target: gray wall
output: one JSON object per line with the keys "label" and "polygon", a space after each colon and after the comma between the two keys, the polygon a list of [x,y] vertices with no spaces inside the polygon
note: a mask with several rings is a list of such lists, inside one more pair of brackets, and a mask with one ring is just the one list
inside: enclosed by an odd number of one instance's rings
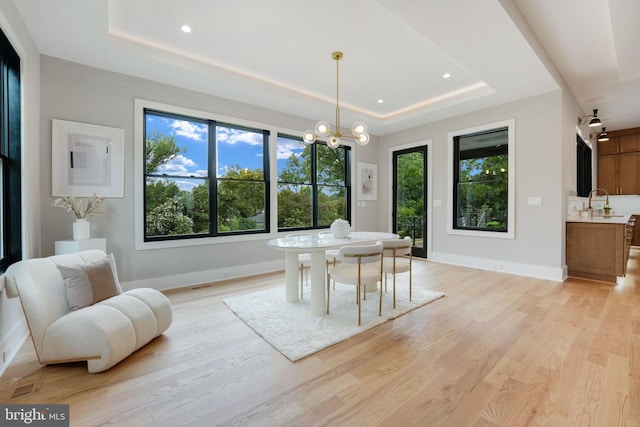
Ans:
{"label": "gray wall", "polygon": [[[565,179],[563,171],[566,154],[565,146],[575,146],[575,128],[573,138],[566,138],[567,132],[563,132],[561,91],[550,93],[428,124],[381,137],[378,154],[380,159],[388,158],[390,149],[419,141],[431,140],[432,172],[432,200],[442,200],[442,206],[429,206],[432,217],[432,228],[429,232],[432,239],[432,258],[449,262],[517,273],[552,278],[560,278],[564,264],[563,251],[564,233]],[[515,134],[516,169],[515,238],[511,240],[482,237],[453,235],[447,234],[447,201],[451,196],[451,190],[447,187],[448,171],[448,133],[454,131],[508,119],[515,119]],[[379,218],[381,225],[389,222],[390,209],[380,209]],[[528,206],[528,196],[542,197],[543,206]],[[382,181],[389,180],[388,171],[384,170],[380,177]],[[386,206],[391,206],[387,194],[381,202]],[[567,163],[575,162],[575,153],[572,158],[566,159]]]}
{"label": "gray wall", "polygon": [[[41,191],[43,195],[42,218],[42,251],[44,255],[53,254],[55,240],[70,239],[74,217],[60,208],[49,206],[55,200],[51,196],[51,119],[59,119],[125,129],[124,155],[125,185],[125,198],[108,198],[106,213],[90,217],[93,237],[107,237],[107,250],[115,254],[121,280],[133,286],[150,286],[162,289],[218,280],[254,272],[283,268],[283,253],[266,248],[266,235],[250,242],[240,237],[237,242],[152,250],[135,250],[134,245],[134,112],[134,99],[139,98],[276,126],[301,131],[314,125],[312,121],[225,99],[133,77],[93,68],[46,56],[41,57]],[[378,224],[376,207],[373,203],[365,208],[355,208],[353,221],[358,229],[371,229]],[[355,159],[365,161],[375,159],[376,138],[366,147],[354,147]]]}

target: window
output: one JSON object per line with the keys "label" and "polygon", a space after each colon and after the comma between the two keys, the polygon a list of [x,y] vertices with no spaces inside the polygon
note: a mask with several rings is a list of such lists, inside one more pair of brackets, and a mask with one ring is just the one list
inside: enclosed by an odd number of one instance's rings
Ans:
{"label": "window", "polygon": [[449,212],[450,233],[513,238],[514,192],[514,126],[513,121],[499,123],[461,131],[449,135],[452,170],[452,201]]}
{"label": "window", "polygon": [[205,118],[194,117],[150,109],[144,109],[144,241],[187,239],[242,234],[269,232],[269,210],[268,149],[269,131],[220,122]]}
{"label": "window", "polygon": [[577,139],[577,158],[576,156],[577,163],[577,197],[588,197],[592,189],[592,150],[579,135],[576,135]]}
{"label": "window", "polygon": [[283,135],[278,135],[277,145],[278,159],[278,230],[285,230],[328,227],[336,218],[350,220],[350,167],[350,147],[342,145],[335,149],[331,149],[327,145],[320,143],[308,145],[303,144],[301,138]]}
{"label": "window", "polygon": [[0,31],[0,273],[5,271],[10,264],[18,261],[22,258],[21,231],[21,131],[20,58],[2,31]]}

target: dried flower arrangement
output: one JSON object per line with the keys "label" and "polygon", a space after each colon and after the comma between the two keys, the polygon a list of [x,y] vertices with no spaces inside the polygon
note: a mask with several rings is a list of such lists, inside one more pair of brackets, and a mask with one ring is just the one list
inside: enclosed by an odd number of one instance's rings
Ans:
{"label": "dried flower arrangement", "polygon": [[69,212],[73,212],[77,219],[87,219],[91,214],[103,213],[104,197],[100,197],[95,194],[92,197],[88,198],[85,206],[82,200],[78,201],[74,195],[68,196],[62,196],[54,201],[53,206],[64,208]]}

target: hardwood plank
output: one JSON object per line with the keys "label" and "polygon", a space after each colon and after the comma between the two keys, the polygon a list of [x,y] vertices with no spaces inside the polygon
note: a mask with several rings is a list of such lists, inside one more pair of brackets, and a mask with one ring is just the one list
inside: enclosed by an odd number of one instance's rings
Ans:
{"label": "hardwood plank", "polygon": [[[292,364],[236,317],[222,302],[225,297],[281,285],[285,275],[278,273],[167,291],[174,308],[174,323],[167,332],[107,372],[88,375],[85,362],[39,366],[31,342],[27,341],[0,380],[0,401],[7,404],[65,403],[71,406],[71,425],[94,426],[109,424],[198,426],[207,425],[284,425],[523,426],[527,425],[564,426],[640,425],[640,312],[639,249],[633,248],[627,275],[615,285],[572,277],[563,283],[416,260],[413,285],[444,292],[447,297]],[[407,286],[407,280],[400,274],[398,286]]]}

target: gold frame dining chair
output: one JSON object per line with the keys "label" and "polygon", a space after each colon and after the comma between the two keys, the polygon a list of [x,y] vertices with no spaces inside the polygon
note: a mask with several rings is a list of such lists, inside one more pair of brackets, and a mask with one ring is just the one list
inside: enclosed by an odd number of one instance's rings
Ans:
{"label": "gold frame dining chair", "polygon": [[412,239],[408,236],[403,239],[396,239],[384,240],[381,242],[383,245],[383,266],[385,293],[387,289],[387,274],[393,274],[393,308],[396,308],[396,274],[400,273],[409,272],[409,300],[412,300]]}
{"label": "gold frame dining chair", "polygon": [[380,282],[379,311],[379,315],[381,315],[382,307],[382,271],[383,245],[380,241],[375,244],[347,246],[339,248],[338,257],[340,264],[330,268],[327,277],[327,292],[326,313],[330,314],[330,284],[331,280],[337,282],[356,286],[356,302],[358,306],[358,326],[361,326],[361,296],[364,291],[366,297],[366,286]]}

